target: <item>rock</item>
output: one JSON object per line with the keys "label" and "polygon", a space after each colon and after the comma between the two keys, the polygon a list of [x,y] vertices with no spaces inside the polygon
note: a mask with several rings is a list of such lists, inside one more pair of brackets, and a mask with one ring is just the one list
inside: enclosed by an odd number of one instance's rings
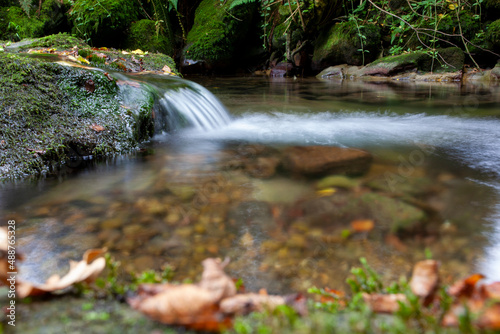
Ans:
{"label": "rock", "polygon": [[212,71],[226,71],[237,66],[236,62],[242,62],[246,56],[248,57],[253,46],[253,39],[249,37],[252,32],[252,26],[253,18],[257,13],[257,1],[253,4],[243,2],[239,5],[234,6],[232,1],[221,2],[218,0],[202,0],[198,6],[195,13],[194,23],[186,38],[186,47],[183,51],[182,59],[192,59],[193,62],[199,61],[203,62],[207,70]]}
{"label": "rock", "polygon": [[500,63],[497,63],[495,67],[491,70],[491,76],[497,79],[500,79]]}
{"label": "rock", "polygon": [[[373,24],[366,24],[361,28],[361,32],[365,37],[363,46],[361,46],[358,29],[353,22],[342,22],[334,25],[329,29],[323,31],[316,40],[314,50],[312,61],[312,68],[317,71],[321,70],[329,66],[346,63],[350,65],[363,65],[363,62],[368,63],[374,59],[379,52],[381,38],[379,28]],[[363,56],[362,48],[367,51]]]}
{"label": "rock", "polygon": [[257,178],[267,178],[271,177],[276,173],[276,169],[281,162],[279,158],[275,157],[258,157],[254,163],[250,163],[246,166],[245,171],[251,176]]}
{"label": "rock", "polygon": [[438,58],[434,59],[434,63],[431,57],[424,57],[419,65],[419,70],[430,72],[454,72],[462,70],[464,65],[465,55],[461,49],[457,47],[452,47],[448,48],[441,48],[436,50],[438,53]]}
{"label": "rock", "polygon": [[294,174],[313,176],[313,175],[336,174],[345,174],[352,175],[361,174],[367,171],[371,164],[373,157],[369,152],[359,149],[346,148],[322,146],[296,146],[285,149],[283,160],[283,167]]}
{"label": "rock", "polygon": [[338,65],[329,67],[319,73],[316,77],[322,79],[330,79],[334,78],[343,79],[352,79],[360,76],[362,67],[356,66],[350,66],[346,64]]}
{"label": "rock", "polygon": [[362,69],[362,75],[381,76],[388,76],[392,75],[413,69],[417,68],[420,62],[426,57],[429,57],[423,52],[414,52],[395,56],[389,56],[379,59],[368,65]]}
{"label": "rock", "polygon": [[375,228],[391,232],[410,231],[426,220],[426,215],[424,211],[414,206],[397,199],[392,198],[381,194],[371,192],[360,194],[355,194],[344,191],[339,191],[331,196],[315,198],[301,203],[293,209],[298,212],[302,212],[303,216],[300,219],[308,223],[309,226],[320,227],[327,231],[336,230],[341,230],[349,227],[351,222],[355,220],[366,219],[374,220]]}
{"label": "rock", "polygon": [[270,76],[273,77],[284,77],[290,75],[291,72],[293,68],[293,65],[290,63],[280,62],[282,63],[279,63],[271,69]]}

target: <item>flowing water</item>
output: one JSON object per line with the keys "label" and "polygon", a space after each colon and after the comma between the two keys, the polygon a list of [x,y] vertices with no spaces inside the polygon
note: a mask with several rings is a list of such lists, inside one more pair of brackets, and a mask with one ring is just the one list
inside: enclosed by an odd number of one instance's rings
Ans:
{"label": "flowing water", "polygon": [[[1,185],[0,200],[3,219],[16,219],[19,250],[26,256],[18,271],[23,279],[42,282],[53,273],[67,270],[67,259],[78,259],[87,248],[107,247],[129,273],[172,266],[178,280],[195,277],[200,271],[200,261],[207,257],[230,257],[229,274],[242,278],[250,291],[264,286],[274,292],[304,290],[313,285],[340,288],[361,255],[388,280],[408,274],[413,264],[430,253],[441,262],[444,279],[448,281],[478,271],[495,280],[500,280],[500,97],[498,87],[424,84],[403,84],[320,81],[315,79],[207,78],[196,79],[201,85],[188,85],[183,81],[167,84],[157,77],[142,77],[160,96],[155,112],[158,133],[141,153],[100,162],[71,174],[35,182],[8,182]],[[332,221],[327,217],[310,225],[311,217],[297,211],[309,202],[314,207],[324,195],[315,188],[318,179],[295,177],[278,169],[274,175],[260,175],[251,164],[259,159],[272,159],[289,145],[322,145],[363,148],[375,155],[373,164],[368,174],[349,180],[358,184],[350,190],[336,187],[328,190],[339,195],[374,193],[405,201],[426,212],[428,217],[426,228],[417,232],[393,234],[376,226],[372,232],[347,234],[332,229]],[[202,86],[212,92],[222,103],[205,91]]]}

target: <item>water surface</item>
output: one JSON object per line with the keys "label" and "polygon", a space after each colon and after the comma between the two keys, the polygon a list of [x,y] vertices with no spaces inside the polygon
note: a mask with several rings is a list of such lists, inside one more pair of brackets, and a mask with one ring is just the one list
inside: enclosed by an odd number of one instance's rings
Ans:
{"label": "water surface", "polygon": [[[409,272],[413,264],[430,253],[441,262],[446,281],[479,271],[496,280],[500,280],[500,198],[499,194],[500,136],[500,97],[498,87],[446,84],[410,84],[322,81],[314,79],[218,78],[193,78],[220,99],[230,113],[231,122],[215,129],[186,128],[173,132],[159,134],[145,146],[145,152],[108,160],[49,180],[4,183],[0,192],[3,219],[17,219],[19,250],[27,257],[19,269],[21,278],[42,282],[52,273],[67,271],[67,260],[80,258],[85,249],[106,246],[130,273],[171,265],[177,272],[176,279],[194,278],[201,272],[200,261],[207,257],[230,257],[232,262],[228,269],[231,275],[243,278],[249,290],[265,287],[276,292],[307,289],[311,285],[340,287],[360,256],[364,256],[384,277],[393,279]],[[322,196],[315,189],[316,179],[297,178],[280,171],[270,178],[258,178],[244,168],[230,167],[262,148],[261,144],[277,152],[291,145],[325,145],[362,148],[371,152],[376,158],[369,173],[357,179],[360,191],[371,191],[411,201],[434,213],[424,234],[394,235],[379,231],[342,238],[330,231],[330,226],[304,224],[301,218],[290,218],[297,204]],[[398,178],[388,188],[388,174]]]}

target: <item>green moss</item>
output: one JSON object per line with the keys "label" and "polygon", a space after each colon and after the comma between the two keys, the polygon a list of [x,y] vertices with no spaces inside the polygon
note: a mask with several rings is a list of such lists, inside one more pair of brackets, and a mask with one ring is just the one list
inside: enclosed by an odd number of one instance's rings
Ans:
{"label": "green moss", "polygon": [[[146,92],[130,116],[122,106],[121,90],[101,72],[68,67],[32,58],[25,58],[6,53],[0,53],[0,136],[2,140],[2,148],[0,152],[0,178],[9,177],[18,177],[39,172],[45,173],[60,166],[60,162],[75,152],[83,152],[94,155],[124,153],[135,149],[139,141],[151,135],[151,98]],[[93,123],[105,127],[105,131],[97,132],[90,128]],[[93,83],[94,92],[86,88],[91,79]]]}
{"label": "green moss", "polygon": [[170,55],[173,55],[173,46],[172,41],[169,41],[167,37],[158,32],[154,21],[145,19],[133,23],[130,28],[130,31],[127,37],[126,47],[133,50],[140,49],[144,51],[159,52]]}
{"label": "green moss", "polygon": [[80,48],[88,47],[88,45],[81,39],[70,35],[66,33],[60,33],[56,34],[47,36],[34,40],[32,44],[29,45],[30,48],[38,48],[36,47],[46,48],[51,47],[49,48],[64,49],[70,49],[75,46],[77,46]]}
{"label": "green moss", "polygon": [[[363,61],[363,53],[361,49],[365,49],[365,64],[376,58],[380,45],[380,32],[378,27],[370,23],[360,27],[359,32],[354,22],[350,21],[336,24],[329,29],[320,34],[316,42],[315,48],[312,60],[320,67],[345,63],[353,65],[362,65]],[[362,46],[360,40],[359,33],[364,36],[364,45]]]}
{"label": "green moss", "polygon": [[137,2],[132,0],[76,0],[69,14],[73,24],[73,33],[86,41],[90,41],[95,45],[104,45],[108,46],[119,47],[125,32],[133,21],[137,19]]}
{"label": "green moss", "polygon": [[494,51],[499,52],[500,50],[500,19],[497,20],[489,24],[486,29],[486,34],[485,38],[490,48]]}
{"label": "green moss", "polygon": [[187,37],[187,47],[184,52],[184,56],[189,59],[212,61],[227,60],[231,59],[240,46],[245,43],[245,36],[248,32],[256,8],[255,4],[249,4],[237,6],[229,11],[232,0],[221,2],[218,0],[203,0],[197,8],[193,27]]}
{"label": "green moss", "polygon": [[40,18],[34,17],[29,18],[23,10],[19,7],[11,7],[7,8],[2,8],[2,13],[0,17],[1,21],[0,24],[1,32],[0,39],[4,39],[16,41],[27,38],[39,37],[43,35],[46,18],[44,17]]}

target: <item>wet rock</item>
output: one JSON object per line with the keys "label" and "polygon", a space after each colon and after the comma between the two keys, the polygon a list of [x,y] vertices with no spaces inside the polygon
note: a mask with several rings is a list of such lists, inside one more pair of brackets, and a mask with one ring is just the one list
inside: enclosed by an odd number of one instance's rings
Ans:
{"label": "wet rock", "polygon": [[439,189],[435,182],[431,179],[426,177],[398,177],[400,178],[393,177],[391,173],[386,174],[381,176],[368,182],[367,185],[373,189],[378,190],[389,192],[406,194],[415,195],[423,195],[430,194],[437,191]]}
{"label": "wet rock", "polygon": [[193,186],[187,185],[175,185],[177,186],[173,186],[169,187],[169,190],[182,201],[187,201],[185,202],[192,200],[193,198],[196,194],[196,190]]}
{"label": "wet rock", "polygon": [[330,174],[344,174],[353,175],[365,173],[370,167],[373,157],[369,152],[358,149],[321,146],[296,146],[285,149],[283,161],[283,166],[293,174],[312,176]]}
{"label": "wet rock", "polygon": [[106,220],[101,223],[101,228],[104,229],[114,229],[119,227],[124,223],[122,219],[118,217],[117,218],[113,218],[109,219]]}
{"label": "wet rock", "polygon": [[388,230],[392,232],[397,232],[407,230],[412,230],[424,222],[427,217],[424,211],[403,201],[380,194],[371,192],[360,194],[355,194],[344,191],[333,194],[332,196],[317,198],[300,203],[296,210],[302,211],[303,215],[300,219],[315,227],[321,227],[327,230],[339,230],[350,227],[350,222],[361,219],[370,219],[374,221],[376,229]]}
{"label": "wet rock", "polygon": [[279,63],[271,69],[270,74],[271,77],[284,77],[290,75],[290,74],[293,69],[293,65],[291,63],[287,63],[284,62],[280,63]]}
{"label": "wet rock", "polygon": [[491,70],[491,76],[497,79],[500,79],[500,63],[497,63],[495,67]]}
{"label": "wet rock", "polygon": [[268,178],[274,176],[277,168],[281,162],[279,158],[275,157],[258,157],[254,163],[250,163],[246,166],[245,170],[250,176],[258,178]]}
{"label": "wet rock", "polygon": [[351,79],[360,76],[362,67],[356,66],[352,66],[345,64],[339,65],[329,67],[320,72],[316,77],[322,79]]}

